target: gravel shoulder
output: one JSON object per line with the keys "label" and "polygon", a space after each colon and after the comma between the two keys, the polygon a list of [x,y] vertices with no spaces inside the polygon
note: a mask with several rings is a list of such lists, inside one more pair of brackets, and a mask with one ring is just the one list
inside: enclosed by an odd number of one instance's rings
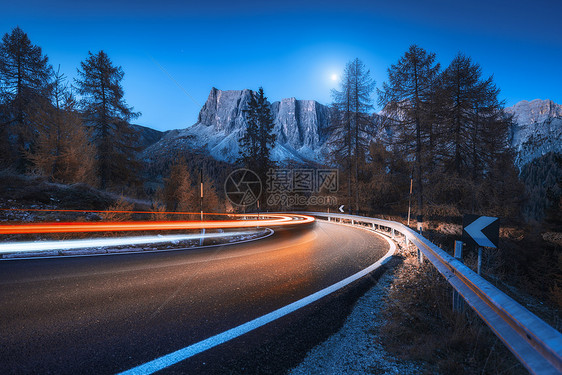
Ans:
{"label": "gravel shoulder", "polygon": [[378,281],[376,285],[364,294],[357,302],[341,329],[327,340],[310,351],[302,363],[288,372],[292,375],[317,374],[355,374],[359,373],[382,374],[416,374],[420,372],[420,363],[398,359],[385,350],[377,333],[386,322],[381,318],[385,305],[385,300],[394,277],[394,269],[389,269]]}

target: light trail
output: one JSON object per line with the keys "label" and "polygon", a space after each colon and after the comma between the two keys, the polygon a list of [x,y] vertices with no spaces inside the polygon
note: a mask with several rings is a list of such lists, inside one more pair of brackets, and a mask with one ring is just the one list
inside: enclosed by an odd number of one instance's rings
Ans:
{"label": "light trail", "polygon": [[145,236],[111,238],[86,239],[74,240],[50,241],[19,242],[5,243],[0,244],[0,254],[6,254],[16,252],[29,252],[55,250],[69,250],[115,246],[138,245],[143,245],[170,242],[191,240],[203,238],[219,238],[257,234],[262,232],[256,230],[241,231],[220,233],[169,235]]}
{"label": "light trail", "polygon": [[[315,218],[304,215],[295,215],[267,214],[263,219],[257,220],[237,220],[203,221],[158,221],[114,222],[92,222],[46,223],[16,224],[0,225],[0,234],[27,234],[50,233],[75,233],[141,231],[187,230],[208,229],[220,229],[280,226],[300,225],[313,222]],[[238,214],[234,216],[243,217],[248,216],[253,217],[255,214],[250,215]]]}
{"label": "light trail", "polygon": [[[183,215],[200,215],[200,212],[181,212],[159,211],[140,211],[118,210],[88,210],[66,209],[26,209],[10,208],[8,209],[4,208],[0,208],[0,211],[13,211],[36,212],[63,212],[86,213],[118,213],[141,214],[150,214]],[[216,216],[256,216],[254,215],[244,214],[222,213],[205,213],[205,215]]]}

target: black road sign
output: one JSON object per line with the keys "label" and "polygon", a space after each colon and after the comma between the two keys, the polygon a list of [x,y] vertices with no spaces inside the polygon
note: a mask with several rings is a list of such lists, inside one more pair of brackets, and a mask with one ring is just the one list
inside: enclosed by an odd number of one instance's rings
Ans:
{"label": "black road sign", "polygon": [[495,217],[479,216],[477,215],[467,214],[463,216],[463,231],[462,238],[463,242],[477,246],[497,248],[499,239],[499,219]]}

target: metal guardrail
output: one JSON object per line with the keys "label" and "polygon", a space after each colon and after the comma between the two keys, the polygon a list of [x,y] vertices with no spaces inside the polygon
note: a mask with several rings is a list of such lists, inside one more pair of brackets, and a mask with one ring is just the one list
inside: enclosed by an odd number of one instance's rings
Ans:
{"label": "metal guardrail", "polygon": [[470,269],[460,261],[447,253],[418,233],[400,223],[386,220],[343,214],[334,214],[318,212],[298,212],[316,217],[349,221],[353,224],[369,225],[383,229],[388,229],[393,238],[399,233],[404,237],[407,245],[410,240],[418,249],[420,257],[425,256],[437,269],[492,330],[496,335],[530,372],[536,374],[562,374],[562,334],[532,313]]}

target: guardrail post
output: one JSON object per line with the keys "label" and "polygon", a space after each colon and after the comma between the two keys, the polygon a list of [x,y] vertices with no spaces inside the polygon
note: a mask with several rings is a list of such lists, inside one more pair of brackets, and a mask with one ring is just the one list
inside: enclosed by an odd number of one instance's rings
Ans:
{"label": "guardrail post", "polygon": [[462,252],[463,242],[461,241],[455,241],[454,252],[454,257],[462,261]]}
{"label": "guardrail post", "polygon": [[482,247],[478,247],[478,253],[477,270],[477,274],[480,275],[481,275],[482,257]]}
{"label": "guardrail post", "polygon": [[[464,309],[464,301],[463,299],[457,291],[453,288],[453,311],[456,312],[463,311]],[[455,241],[454,252],[454,257],[460,261],[462,261],[462,252],[463,242],[461,241]]]}
{"label": "guardrail post", "polygon": [[423,264],[424,259],[423,258],[423,254],[419,247],[417,249],[417,253],[418,263]]}

